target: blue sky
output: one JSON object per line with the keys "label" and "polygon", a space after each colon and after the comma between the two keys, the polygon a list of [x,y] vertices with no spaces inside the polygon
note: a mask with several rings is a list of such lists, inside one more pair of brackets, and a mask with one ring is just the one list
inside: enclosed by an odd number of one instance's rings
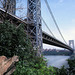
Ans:
{"label": "blue sky", "polygon": [[[55,18],[60,29],[64,37],[68,44],[68,40],[75,40],[75,0],[47,0],[50,6]],[[56,37],[58,39],[63,42],[63,41],[59,34],[53,21],[50,15],[48,9],[47,11],[46,5],[44,1],[45,0],[42,0],[42,15],[48,25]],[[49,46],[45,45],[44,46],[45,49],[46,47],[49,48],[51,47]],[[43,30],[47,30],[45,29],[44,28],[46,27],[44,27],[43,26]],[[55,48],[56,47],[52,47],[51,48]]]}
{"label": "blue sky", "polygon": [[[61,31],[64,37],[68,44],[68,40],[75,40],[75,0],[47,0],[50,6],[54,16]],[[42,16],[46,22],[53,33],[57,39],[58,39],[63,42],[63,41],[55,25],[49,12],[44,1],[45,0],[41,0],[41,12]],[[24,8],[23,11],[17,12],[17,14],[21,14],[17,16],[23,17],[21,16],[26,16],[27,12],[27,0],[22,0],[17,4],[19,8],[20,7],[23,7]],[[51,35],[51,33],[49,33],[49,32],[43,23],[42,24],[42,29]],[[53,47],[48,45],[43,44],[45,45],[42,47],[47,48],[55,48],[57,47]]]}

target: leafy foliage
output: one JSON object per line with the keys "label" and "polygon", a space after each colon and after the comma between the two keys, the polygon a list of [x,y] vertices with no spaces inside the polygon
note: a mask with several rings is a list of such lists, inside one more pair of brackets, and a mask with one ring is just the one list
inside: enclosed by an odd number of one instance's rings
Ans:
{"label": "leafy foliage", "polygon": [[[20,75],[21,74],[21,75],[56,75],[56,72],[54,68],[50,66],[50,67],[47,67],[44,60],[42,58],[39,58],[39,57],[35,57],[35,59],[33,61],[25,63],[26,61],[22,61],[22,62],[21,61],[17,63],[17,68],[16,68],[16,71],[14,72],[14,75]],[[40,60],[38,61],[38,60]],[[40,61],[40,62],[39,62]]]}
{"label": "leafy foliage", "polygon": [[53,67],[49,66],[49,67],[46,66],[46,62],[43,57],[37,57],[36,55],[36,51],[34,51],[30,41],[31,40],[27,39],[27,37],[24,31],[24,25],[22,24],[17,27],[9,22],[7,21],[6,21],[2,24],[0,24],[0,56],[3,55],[7,56],[8,57],[12,57],[14,55],[18,55],[20,60],[17,64],[16,62],[16,71],[12,74],[15,75],[74,75],[75,73],[75,59],[71,60],[68,60],[69,68],[67,69],[64,68],[64,66],[60,69]]}
{"label": "leafy foliage", "polygon": [[8,57],[13,57],[11,56],[16,55],[20,56],[21,59],[23,59],[26,54],[26,57],[29,53],[30,55],[32,51],[31,52],[32,48],[30,42],[26,37],[26,34],[25,34],[23,26],[25,25],[22,24],[18,26],[20,27],[17,27],[12,24],[11,24],[7,21],[6,21],[2,24],[0,24],[0,55],[4,55]]}
{"label": "leafy foliage", "polygon": [[72,58],[74,59],[68,59],[69,69],[68,67],[69,75],[75,75],[75,57]]}
{"label": "leafy foliage", "polygon": [[36,51],[34,51],[30,42],[27,38],[25,33],[24,30],[24,25],[22,24],[17,27],[16,26],[12,24],[7,21],[6,21],[2,24],[0,24],[0,56],[3,55],[7,56],[8,57],[12,57],[14,55],[18,55],[20,60],[16,65],[16,71],[12,74],[15,75],[48,75],[52,74],[51,75],[55,74],[55,71],[53,67],[48,67],[50,68],[46,67],[46,63],[43,58],[44,57],[37,57],[36,55]]}

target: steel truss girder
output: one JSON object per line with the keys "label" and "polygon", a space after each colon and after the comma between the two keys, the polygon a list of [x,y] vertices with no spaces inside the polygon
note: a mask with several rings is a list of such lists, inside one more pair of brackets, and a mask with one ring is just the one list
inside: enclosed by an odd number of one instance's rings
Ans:
{"label": "steel truss girder", "polygon": [[[73,52],[75,50],[73,49],[69,46],[63,43],[55,38],[51,36],[45,32],[42,31],[42,38],[43,36],[42,40],[43,38],[43,43],[56,46],[60,47],[65,48]],[[25,25],[25,29],[27,26],[27,22],[26,22],[23,20],[14,15],[12,15],[12,14],[7,12],[7,19],[12,21],[12,23],[17,25],[17,26],[22,23]],[[0,8],[0,22],[1,24],[4,20],[3,16],[2,18],[1,15],[1,14],[5,15],[6,13],[6,11]],[[27,29],[24,30],[27,32]],[[35,38],[35,37],[36,36],[32,37]]]}
{"label": "steel truss girder", "polygon": [[3,9],[7,11],[5,12],[9,11],[8,12],[15,15],[16,11],[16,0],[3,0],[4,5],[3,3]]}
{"label": "steel truss girder", "polygon": [[73,52],[73,49],[69,46],[63,43],[55,38],[51,36],[45,32],[43,30],[42,34],[43,38],[43,43],[56,46],[60,47],[65,48]]}
{"label": "steel truss girder", "polygon": [[42,48],[42,31],[41,24],[42,26],[41,21],[41,4],[40,0],[28,0],[27,5],[27,17],[28,29],[28,33],[33,37],[31,38],[33,46],[36,51],[37,48],[38,52],[38,54],[37,52],[38,56],[40,56]]}

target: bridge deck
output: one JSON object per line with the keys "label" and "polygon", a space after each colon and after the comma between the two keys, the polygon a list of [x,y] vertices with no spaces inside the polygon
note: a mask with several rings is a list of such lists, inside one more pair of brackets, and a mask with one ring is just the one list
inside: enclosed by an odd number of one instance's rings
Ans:
{"label": "bridge deck", "polygon": [[44,43],[55,46],[67,49],[71,51],[73,51],[73,49],[67,45],[63,43],[55,38],[51,36],[47,33],[43,31],[42,33],[43,33],[42,37],[43,35],[43,43]]}
{"label": "bridge deck", "polygon": [[[42,34],[43,38],[42,36],[43,42],[44,43],[51,45],[57,46],[60,47],[65,48],[73,52],[73,49],[67,45],[65,44],[53,37],[43,31]],[[0,8],[0,22],[4,21],[3,20],[3,18],[1,18],[1,15],[5,15],[7,12],[7,17],[6,15],[7,19],[11,19],[12,20],[14,24],[19,25],[20,23],[24,23],[25,25],[26,26],[27,26],[27,22],[26,22],[18,17],[9,13],[4,10]]]}

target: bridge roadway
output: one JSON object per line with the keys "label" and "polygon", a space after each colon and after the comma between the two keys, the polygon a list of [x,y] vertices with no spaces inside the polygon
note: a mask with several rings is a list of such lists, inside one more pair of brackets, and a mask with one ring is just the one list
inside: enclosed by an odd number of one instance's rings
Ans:
{"label": "bridge roadway", "polygon": [[43,39],[43,43],[55,46],[67,49],[71,51],[73,51],[73,49],[69,46],[65,44],[57,39],[51,36],[47,33],[43,31],[42,33]]}
{"label": "bridge roadway", "polygon": [[[64,48],[70,50],[72,53],[73,51],[73,49],[69,46],[60,41],[55,38],[51,36],[47,33],[43,31],[42,30],[42,35],[43,43],[55,46]],[[11,14],[7,12],[7,14],[6,18],[11,20],[14,24],[19,25],[20,23],[24,23],[26,25],[28,24],[23,20],[14,15]],[[3,17],[1,15],[5,15],[6,14],[5,10],[4,10],[0,8],[0,19],[0,23],[2,23]]]}

